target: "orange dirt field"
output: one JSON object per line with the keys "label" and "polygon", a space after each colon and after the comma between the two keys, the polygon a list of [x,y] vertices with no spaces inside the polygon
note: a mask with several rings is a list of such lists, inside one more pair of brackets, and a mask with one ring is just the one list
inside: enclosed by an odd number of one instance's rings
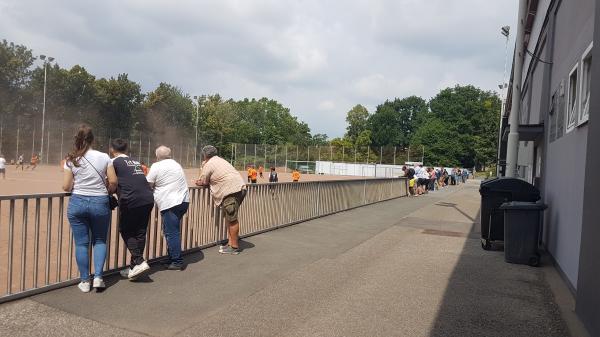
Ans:
{"label": "orange dirt field", "polygon": [[[61,188],[62,176],[63,173],[59,165],[53,166],[42,165],[37,167],[34,171],[28,170],[15,169],[15,166],[7,166],[6,171],[6,178],[4,181],[0,176],[0,195],[11,195],[62,192]],[[344,180],[349,179],[360,179],[360,177],[323,175],[307,174],[302,174],[300,181]],[[279,182],[291,182],[291,172],[284,172],[284,168],[278,168]],[[196,178],[198,174],[198,169],[185,169],[186,174],[191,186],[192,180]],[[268,183],[268,172],[264,172],[264,178],[258,178],[258,183]],[[240,173],[245,181],[246,179],[246,172],[242,171]]]}

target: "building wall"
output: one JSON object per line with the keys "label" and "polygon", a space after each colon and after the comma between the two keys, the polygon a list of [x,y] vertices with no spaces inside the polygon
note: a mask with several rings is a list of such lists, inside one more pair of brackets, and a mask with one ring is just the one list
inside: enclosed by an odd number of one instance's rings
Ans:
{"label": "building wall", "polygon": [[[532,52],[536,48],[536,44],[542,41],[538,38],[544,33],[544,17],[552,3],[552,0],[539,0],[537,10],[536,19],[531,27],[529,48]],[[532,64],[533,58],[527,53],[524,58],[522,77],[523,83],[527,80],[527,76],[530,70],[530,65]]]}
{"label": "building wall", "polygon": [[[597,288],[600,284],[600,248],[598,242],[600,238],[600,221],[598,221],[598,190],[600,190],[600,177],[597,173],[600,162],[600,124],[600,78],[600,63],[593,63],[592,68],[592,88],[590,118],[588,129],[588,140],[586,178],[587,182],[584,196],[582,237],[579,274],[577,292],[576,311],[588,329],[591,336],[600,336],[600,292]],[[600,31],[600,7],[596,7],[595,12],[596,17],[595,24],[596,32]],[[600,46],[600,34],[595,34],[595,40],[594,45]]]}
{"label": "building wall", "polygon": [[[566,85],[570,71],[580,61],[583,54],[593,40],[594,22],[594,0],[574,0],[572,1],[561,1],[552,10],[548,35],[553,41],[551,55],[553,64],[549,80],[550,96],[557,95],[558,99],[554,105],[552,117],[547,111],[540,111],[540,116],[545,116],[546,132],[545,136],[544,181],[544,202],[550,206],[545,216],[545,242],[549,251],[553,256],[573,287],[577,287],[582,221],[582,209],[585,174],[587,135],[587,123],[566,133],[566,105],[563,100],[567,95]],[[551,136],[551,127],[557,127],[556,137]],[[543,21],[543,14],[538,13],[538,19]]]}

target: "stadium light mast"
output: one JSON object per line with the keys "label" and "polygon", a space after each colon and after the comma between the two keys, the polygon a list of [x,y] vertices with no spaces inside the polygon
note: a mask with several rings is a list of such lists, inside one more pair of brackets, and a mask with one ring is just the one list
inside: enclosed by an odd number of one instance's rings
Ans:
{"label": "stadium light mast", "polygon": [[517,177],[519,141],[519,122],[521,106],[521,94],[523,62],[525,51],[525,27],[528,14],[528,7],[529,1],[523,0],[519,0],[519,9],[514,61],[513,72],[512,94],[511,108],[509,118],[509,131],[507,144],[507,148],[505,176],[510,177]]}
{"label": "stadium light mast", "polygon": [[506,109],[506,104],[508,84],[506,82],[507,73],[508,57],[508,50],[510,34],[510,26],[502,26],[501,29],[501,33],[505,38],[505,58],[503,78],[502,82],[499,86],[501,97],[501,111],[500,115],[499,128],[497,160],[497,168],[496,175],[499,176],[501,168],[500,161],[501,151],[502,129],[502,121],[504,117]]}
{"label": "stadium light mast", "polygon": [[40,147],[40,160],[42,160],[43,156],[44,141],[45,123],[46,101],[47,76],[47,67],[50,63],[54,61],[54,57],[48,57],[46,61],[46,55],[40,55],[40,59],[44,62],[44,76],[43,97],[42,120],[41,136]]}
{"label": "stadium light mast", "polygon": [[[197,164],[197,160],[198,140],[198,134],[199,114],[199,109],[201,104],[198,102],[199,96],[193,96],[194,99],[196,103],[196,110],[195,129],[195,140],[194,159],[194,166],[198,165]],[[203,103],[202,105],[202,109],[204,107]]]}

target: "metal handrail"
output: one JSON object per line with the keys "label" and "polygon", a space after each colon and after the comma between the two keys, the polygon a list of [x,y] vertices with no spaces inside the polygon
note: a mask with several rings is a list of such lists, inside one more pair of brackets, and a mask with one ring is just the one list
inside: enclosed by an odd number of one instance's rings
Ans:
{"label": "metal handrail", "polygon": [[[45,193],[24,195],[0,196],[0,303],[69,285],[78,282],[78,272],[75,264],[73,236],[66,217],[66,207],[70,193]],[[408,195],[408,181],[403,178],[369,178],[363,179],[254,184],[248,185],[248,194],[240,210],[241,238],[363,206]],[[190,187],[190,207],[182,222],[182,250],[187,253],[215,245],[226,239],[226,227],[220,209],[215,207],[207,187]],[[128,265],[129,254],[119,235],[118,226],[118,212],[113,212],[107,240],[107,255],[104,273],[114,273]],[[149,262],[161,259],[167,255],[166,244],[162,233],[160,212],[155,208],[150,219],[144,256]]]}

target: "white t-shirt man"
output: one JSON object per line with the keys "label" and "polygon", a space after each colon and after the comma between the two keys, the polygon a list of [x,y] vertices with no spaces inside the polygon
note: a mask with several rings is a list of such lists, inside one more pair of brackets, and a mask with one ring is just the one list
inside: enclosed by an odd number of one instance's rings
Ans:
{"label": "white t-shirt man", "polygon": [[64,163],[64,169],[69,170],[73,173],[74,181],[72,194],[87,196],[99,196],[108,195],[108,191],[106,187],[106,176],[107,168],[113,164],[108,154],[91,149],[86,152],[84,156],[78,159],[79,166],[74,166],[72,162],[68,161]]}
{"label": "white t-shirt man", "polygon": [[0,156],[0,170],[5,170],[6,165],[6,161],[5,158]]}
{"label": "white t-shirt man", "polygon": [[423,167],[419,166],[415,167],[415,176],[419,179],[429,178],[426,171]]}
{"label": "white t-shirt man", "polygon": [[164,159],[152,165],[148,174],[147,179],[149,183],[154,184],[154,199],[160,211],[163,211],[179,205],[184,202],[189,202],[189,197],[188,186],[183,169],[174,159]]}

